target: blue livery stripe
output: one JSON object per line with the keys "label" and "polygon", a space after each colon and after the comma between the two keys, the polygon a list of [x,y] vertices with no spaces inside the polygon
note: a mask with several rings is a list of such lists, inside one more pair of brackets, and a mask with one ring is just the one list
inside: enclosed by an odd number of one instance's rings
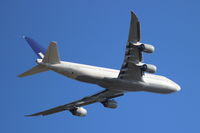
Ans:
{"label": "blue livery stripe", "polygon": [[42,59],[43,58],[42,54],[45,55],[46,51],[46,49],[44,48],[35,41],[32,39],[28,37],[24,36],[23,37],[28,43],[33,50],[36,54],[38,57]]}

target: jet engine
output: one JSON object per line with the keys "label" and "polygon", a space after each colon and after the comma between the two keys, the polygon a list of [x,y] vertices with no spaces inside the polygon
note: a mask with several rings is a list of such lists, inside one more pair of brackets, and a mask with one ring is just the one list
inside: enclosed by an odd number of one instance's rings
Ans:
{"label": "jet engine", "polygon": [[86,116],[87,114],[87,110],[82,107],[76,107],[74,108],[70,110],[69,111],[73,114],[71,115],[80,116]]}
{"label": "jet engine", "polygon": [[154,65],[150,64],[145,64],[141,66],[142,71],[151,73],[155,73],[157,69],[158,68]]}
{"label": "jet engine", "polygon": [[140,46],[139,44],[139,49],[144,52],[147,53],[153,53],[155,49],[153,45],[147,44],[141,44]]}
{"label": "jet engine", "polygon": [[111,108],[117,108],[117,102],[115,100],[111,100],[109,99],[103,102],[102,103],[104,107]]}

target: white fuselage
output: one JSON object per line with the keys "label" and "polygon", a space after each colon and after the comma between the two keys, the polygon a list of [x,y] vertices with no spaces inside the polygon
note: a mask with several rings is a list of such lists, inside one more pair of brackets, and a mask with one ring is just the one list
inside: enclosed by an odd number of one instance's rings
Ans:
{"label": "white fuselage", "polygon": [[105,68],[88,65],[74,63],[61,61],[61,63],[59,64],[50,64],[44,63],[40,60],[38,60],[38,64],[44,65],[45,66],[49,69],[61,74],[70,78],[89,83],[96,84],[104,88],[111,89],[115,89],[123,91],[144,91],[160,93],[169,93],[178,91],[181,89],[180,86],[171,80],[163,76],[156,75],[152,74],[147,74],[146,72],[143,76],[142,81],[132,81],[120,79],[118,78],[119,70]]}

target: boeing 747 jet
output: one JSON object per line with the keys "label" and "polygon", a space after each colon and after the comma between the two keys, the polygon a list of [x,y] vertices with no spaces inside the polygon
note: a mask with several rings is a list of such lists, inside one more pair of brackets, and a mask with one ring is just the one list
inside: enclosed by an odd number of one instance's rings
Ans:
{"label": "boeing 747 jet", "polygon": [[37,113],[32,114],[26,116],[37,116],[41,115],[44,116],[63,111],[67,110],[71,112],[74,116],[87,116],[87,110],[83,106],[97,102],[101,103],[104,107],[111,108],[117,108],[117,103],[114,98],[122,96],[126,93],[129,92],[144,91],[164,94],[176,92],[181,90],[181,88],[178,84],[167,78],[163,76],[152,74],[156,72],[156,66],[148,64],[142,62],[142,53],[154,53],[154,46],[149,44],[145,44],[140,42],[140,24],[136,15],[131,11],[131,17],[129,34],[126,46],[125,54],[123,62],[120,70],[106,68],[94,66],[75,63],[69,62],[61,61],[59,55],[56,42],[50,42],[47,50],[41,47],[37,42],[32,39],[28,37],[24,36],[24,38],[39,58],[36,61],[37,65],[29,70],[19,75],[19,77],[23,77],[51,70],[55,72],[76,80],[93,84],[95,84],[105,89],[102,91],[93,95],[85,97],[79,100],[63,105],[47,110]]}

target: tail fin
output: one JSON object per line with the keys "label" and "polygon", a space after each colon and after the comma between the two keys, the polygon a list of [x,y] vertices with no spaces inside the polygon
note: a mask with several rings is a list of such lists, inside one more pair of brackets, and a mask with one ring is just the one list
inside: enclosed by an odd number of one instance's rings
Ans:
{"label": "tail fin", "polygon": [[44,56],[46,52],[46,49],[44,48],[35,41],[32,39],[28,37],[24,36],[23,37],[27,42],[36,54],[41,60]]}
{"label": "tail fin", "polygon": [[41,65],[38,65],[25,72],[17,76],[19,77],[23,77],[35,74],[46,71],[48,71],[48,67],[47,69],[46,67]]}
{"label": "tail fin", "polygon": [[[55,64],[60,63],[60,59],[58,53],[56,45],[57,45],[56,42],[51,42],[49,46],[47,51],[43,48],[35,41],[32,39],[28,37],[24,37],[24,38],[28,43],[33,50],[40,59],[42,59],[43,64],[44,63]],[[44,65],[46,64],[42,65],[40,64],[23,73],[17,76],[22,77],[23,77],[35,74],[46,71],[50,70]]]}
{"label": "tail fin", "polygon": [[42,61],[43,63],[47,63],[54,64],[60,63],[60,60],[57,48],[56,44],[57,46],[57,43],[55,42],[51,42],[45,55]]}

